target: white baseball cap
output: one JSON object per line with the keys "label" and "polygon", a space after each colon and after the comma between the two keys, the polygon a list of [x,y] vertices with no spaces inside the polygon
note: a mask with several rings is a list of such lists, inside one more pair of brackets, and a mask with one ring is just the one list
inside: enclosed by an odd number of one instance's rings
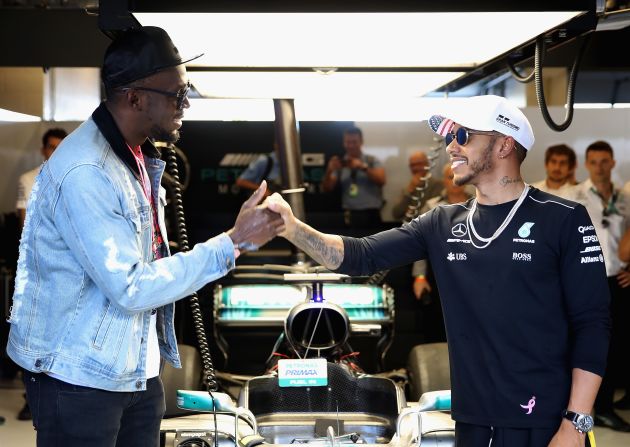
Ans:
{"label": "white baseball cap", "polygon": [[447,101],[444,111],[430,117],[428,121],[429,127],[436,133],[443,136],[450,132],[455,123],[470,129],[484,131],[494,131],[512,137],[526,149],[529,150],[533,147],[535,139],[530,123],[523,113],[515,106],[503,97],[491,95],[477,96],[451,102]]}

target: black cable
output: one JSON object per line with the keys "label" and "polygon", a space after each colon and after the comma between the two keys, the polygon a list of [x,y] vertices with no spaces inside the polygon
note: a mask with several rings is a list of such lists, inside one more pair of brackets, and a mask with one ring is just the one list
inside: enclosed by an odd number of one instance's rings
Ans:
{"label": "black cable", "polygon": [[535,72],[534,68],[528,75],[521,75],[515,65],[508,59],[506,63],[508,68],[512,75],[515,80],[521,83],[530,83],[534,78]]}
{"label": "black cable", "polygon": [[549,113],[544,94],[542,74],[542,70],[545,52],[545,35],[539,36],[536,41],[535,62],[534,69],[536,94],[540,110],[547,125],[553,130],[560,132],[566,130],[570,125],[573,119],[575,92],[575,87],[579,70],[579,66],[586,47],[591,36],[591,32],[585,36],[581,36],[581,44],[569,75],[567,94],[567,110],[564,122],[560,124],[555,123]]}
{"label": "black cable", "polygon": [[[203,368],[204,382],[210,395],[212,396],[211,391],[217,391],[218,387],[204,325],[203,318],[197,293],[193,292],[189,297],[189,301],[191,309],[193,322],[198,342]],[[177,162],[176,152],[171,144],[160,144],[160,147],[166,149],[166,160],[168,169],[173,180],[172,187],[175,198],[175,214],[177,222],[180,251],[185,252],[190,251],[185,220],[182,197],[182,193]]]}

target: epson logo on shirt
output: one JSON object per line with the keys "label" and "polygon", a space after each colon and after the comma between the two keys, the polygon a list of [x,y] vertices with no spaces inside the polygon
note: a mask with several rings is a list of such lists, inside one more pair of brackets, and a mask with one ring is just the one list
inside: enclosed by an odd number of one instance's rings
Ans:
{"label": "epson logo on shirt", "polygon": [[513,252],[512,259],[513,260],[518,261],[522,261],[531,262],[532,258],[531,254],[529,253],[521,253]]}
{"label": "epson logo on shirt", "polygon": [[598,239],[596,235],[588,235],[582,237],[584,245],[592,242],[598,242]]}

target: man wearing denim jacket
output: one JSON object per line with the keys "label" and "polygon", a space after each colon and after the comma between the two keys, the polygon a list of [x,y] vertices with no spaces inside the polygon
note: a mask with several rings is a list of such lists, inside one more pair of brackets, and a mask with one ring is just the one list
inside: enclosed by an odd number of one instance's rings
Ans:
{"label": "man wearing denim jacket", "polygon": [[191,251],[170,256],[164,223],[165,191],[159,184],[165,166],[151,140],[177,142],[184,110],[189,107],[187,78],[183,60],[164,30],[153,26],[122,32],[106,51],[102,74],[107,98],[85,123],[65,139],[37,177],[31,197],[21,242],[7,351],[13,360],[26,370],[24,379],[39,446],[158,446],[160,421],[165,409],[163,390],[159,377],[160,357],[180,368],[174,329],[174,302],[231,271],[240,246],[262,245],[275,235],[280,218],[257,204],[264,196],[265,184],[244,204],[232,230],[196,245]]}

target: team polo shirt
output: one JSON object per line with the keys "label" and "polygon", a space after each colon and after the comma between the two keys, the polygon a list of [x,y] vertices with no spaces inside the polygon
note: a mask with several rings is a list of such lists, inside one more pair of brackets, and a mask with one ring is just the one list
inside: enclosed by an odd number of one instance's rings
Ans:
{"label": "team polo shirt", "polygon": [[[443,307],[449,347],[452,389],[452,416],[456,421],[498,427],[557,427],[569,398],[572,368],[580,368],[602,376],[605,368],[609,336],[609,294],[603,257],[594,227],[583,206],[532,188],[509,224],[496,240],[483,250],[472,245],[466,219],[472,202],[439,206],[401,227],[360,239],[344,237],[344,259],[338,271],[361,276],[428,257],[433,267]],[[472,223],[480,236],[489,237],[497,230],[517,201],[492,206],[478,205]]]}

